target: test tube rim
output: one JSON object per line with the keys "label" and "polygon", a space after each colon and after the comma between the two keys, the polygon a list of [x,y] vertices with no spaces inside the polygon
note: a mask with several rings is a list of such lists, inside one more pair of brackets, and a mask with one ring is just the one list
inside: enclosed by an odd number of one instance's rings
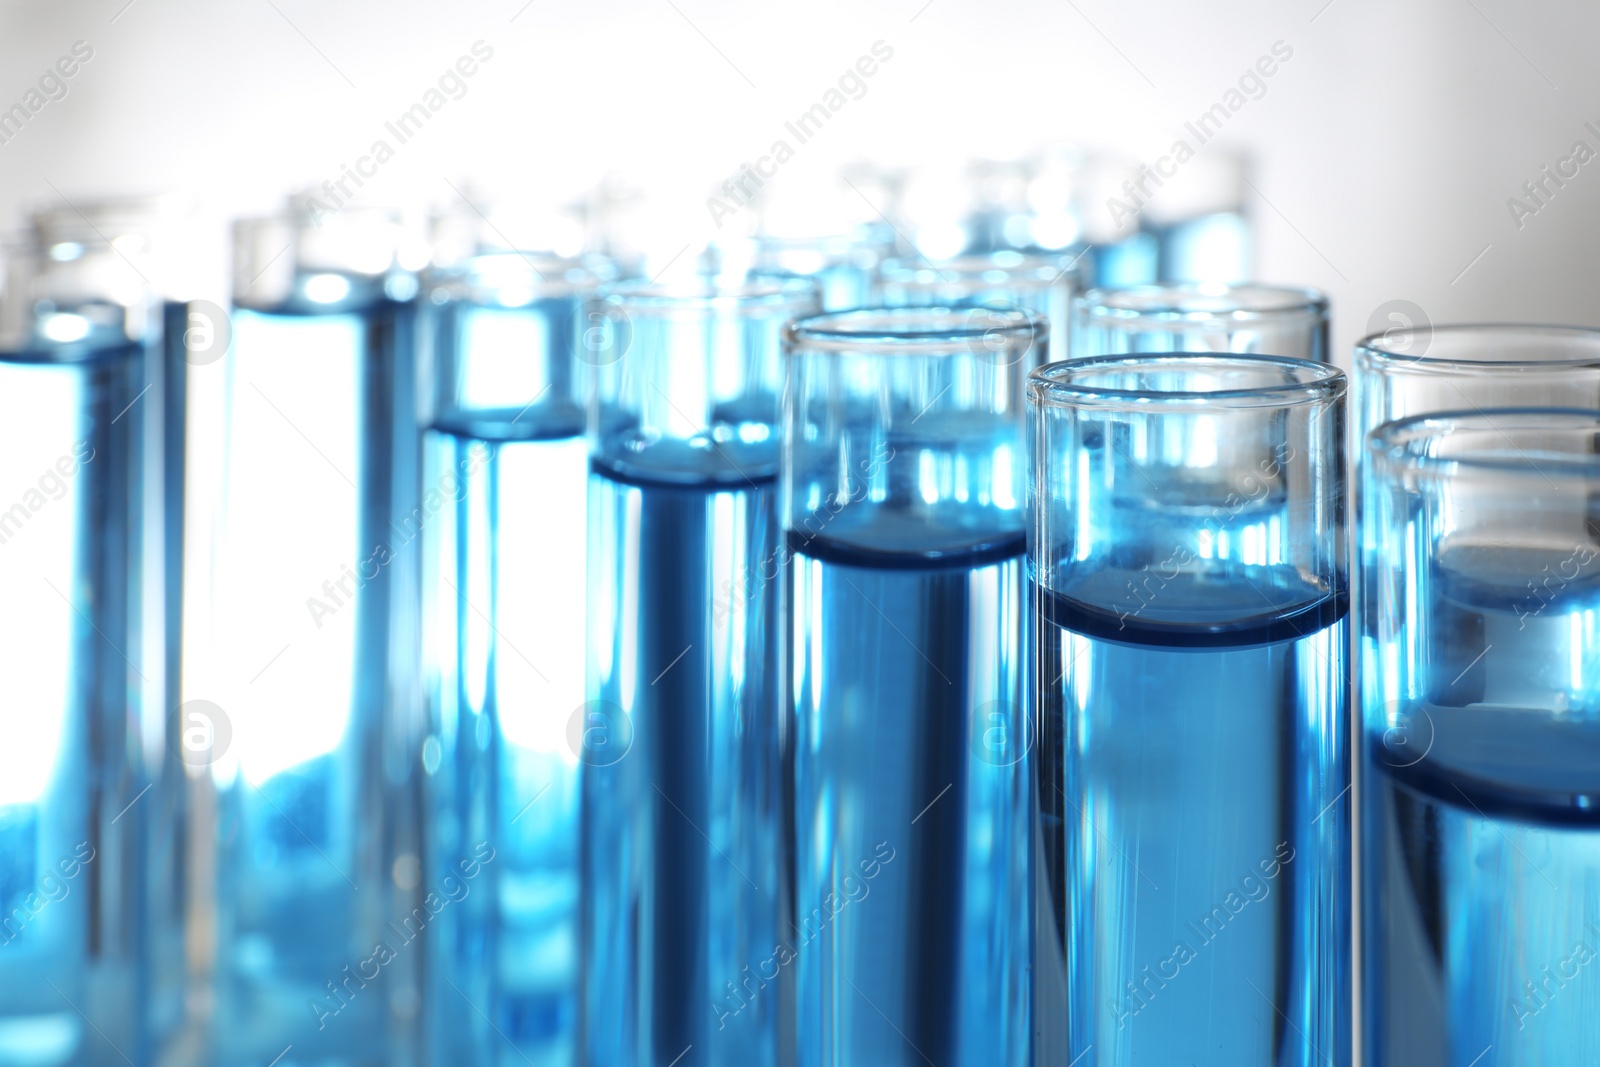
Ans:
{"label": "test tube rim", "polygon": [[492,302],[488,294],[512,288],[512,283],[492,284],[482,279],[484,270],[491,263],[508,264],[515,270],[519,265],[534,276],[518,288],[527,298],[509,306],[525,306],[538,300],[597,293],[606,285],[614,282],[619,268],[609,257],[596,253],[566,255],[550,252],[515,250],[499,250],[477,254],[452,265],[431,267],[423,274],[422,287],[434,302],[462,300],[478,303]]}
{"label": "test tube rim", "polygon": [[820,288],[813,279],[795,275],[763,275],[730,283],[709,277],[693,281],[662,282],[634,280],[619,281],[601,287],[597,295],[605,307],[630,317],[673,318],[698,318],[712,314],[756,318],[765,318],[786,310],[796,312],[788,318],[804,317],[820,304]]}
{"label": "test tube rim", "polygon": [[[1600,328],[1553,324],[1503,323],[1462,323],[1398,328],[1369,335],[1358,341],[1354,348],[1355,363],[1363,369],[1382,369],[1386,371],[1402,371],[1413,367],[1430,372],[1439,371],[1469,374],[1505,371],[1509,369],[1525,370],[1600,367]],[[1389,350],[1397,338],[1425,338],[1431,346],[1442,337],[1448,338],[1454,335],[1484,340],[1497,335],[1531,341],[1540,336],[1576,341],[1586,339],[1594,345],[1592,353],[1582,357],[1558,359],[1482,359],[1421,354],[1411,355]]]}
{"label": "test tube rim", "polygon": [[877,233],[869,226],[862,226],[859,233],[835,232],[812,234],[788,234],[758,233],[751,238],[757,263],[765,255],[795,252],[818,252],[835,263],[869,253],[884,256],[896,247],[892,233]]}
{"label": "test tube rim", "polygon": [[[1390,477],[1397,475],[1435,480],[1458,476],[1463,472],[1519,476],[1546,482],[1563,477],[1581,481],[1600,481],[1600,453],[1536,452],[1538,461],[1517,446],[1507,432],[1532,428],[1544,433],[1565,429],[1586,434],[1592,442],[1600,437],[1600,408],[1514,406],[1510,407],[1463,409],[1420,414],[1386,422],[1368,433],[1363,446],[1375,469]],[[1462,431],[1502,439],[1501,449],[1446,456],[1427,454],[1425,447]],[[1503,419],[1529,419],[1529,425],[1504,425]],[[1571,420],[1570,428],[1550,425],[1555,420]],[[1507,447],[1518,455],[1509,458],[1505,453]]]}
{"label": "test tube rim", "polygon": [[[901,286],[918,291],[932,291],[977,283],[1029,291],[1047,290],[1064,281],[1070,283],[1075,280],[1081,255],[1073,256],[1065,252],[1039,253],[1001,249],[989,252],[964,254],[943,259],[916,261],[917,257],[897,256],[886,259],[879,266],[877,282],[881,285]],[[989,272],[1004,274],[1001,278],[989,279],[982,276]],[[1001,259],[1014,260],[1008,264],[999,263]]]}
{"label": "test tube rim", "polygon": [[[1021,308],[977,305],[952,305],[897,307],[876,305],[821,313],[793,321],[784,330],[785,355],[836,354],[867,356],[960,356],[1012,347],[1013,342],[1025,348],[1043,342],[1049,331],[1045,317]],[[851,321],[869,321],[885,317],[912,322],[922,321],[929,324],[920,328],[872,329],[829,328],[830,323],[848,327]],[[971,322],[973,314],[981,312],[988,323],[955,328],[933,324],[954,321]],[[1004,317],[1004,325],[994,321]]]}
{"label": "test tube rim", "polygon": [[[1088,290],[1074,301],[1077,314],[1096,320],[1139,322],[1151,329],[1186,329],[1197,323],[1214,321],[1245,322],[1281,321],[1299,318],[1327,319],[1330,301],[1322,291],[1312,287],[1255,282],[1219,283],[1175,282]],[[1186,298],[1213,300],[1226,296],[1242,297],[1248,293],[1277,301],[1257,306],[1195,307],[1185,303]],[[1135,304],[1135,300],[1150,298],[1149,302]]]}
{"label": "test tube rim", "polygon": [[[1140,352],[1104,355],[1050,362],[1030,372],[1027,393],[1030,407],[1109,410],[1139,410],[1192,409],[1202,406],[1285,408],[1338,401],[1346,396],[1349,382],[1344,372],[1329,364],[1283,355],[1206,352]],[[1128,370],[1157,368],[1163,364],[1174,366],[1188,364],[1198,370],[1202,364],[1230,366],[1243,370],[1259,370],[1271,365],[1295,374],[1295,381],[1242,388],[1211,390],[1162,390],[1139,388],[1094,386],[1065,381],[1062,377],[1098,368]]]}

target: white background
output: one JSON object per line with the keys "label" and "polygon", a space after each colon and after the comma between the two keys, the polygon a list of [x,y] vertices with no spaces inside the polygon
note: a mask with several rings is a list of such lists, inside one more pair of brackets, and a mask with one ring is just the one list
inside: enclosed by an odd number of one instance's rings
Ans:
{"label": "white background", "polygon": [[1599,323],[1594,246],[1600,222],[1600,162],[1592,163],[1519,231],[1505,201],[1581,138],[1600,151],[1584,121],[1600,121],[1600,6],[1515,0],[1304,0],[1140,3],[919,0],[737,4],[724,0],[341,2],[302,0],[91,0],[47,3],[0,0],[0,106],[10,106],[78,39],[95,48],[63,99],[49,104],[0,150],[0,220],[11,230],[25,208],[54,197],[182,189],[199,195],[214,248],[196,263],[221,291],[223,219],[273,207],[288,188],[334,178],[480,38],[495,55],[367,187],[376,200],[446,204],[465,180],[537,202],[570,196],[610,169],[630,173],[659,190],[660,217],[686,233],[707,228],[706,191],[760,153],[878,39],[895,49],[862,98],[847,105],[777,179],[802,184],[844,161],[870,156],[892,163],[1022,151],[1039,142],[1071,138],[1152,159],[1280,39],[1295,55],[1227,126],[1225,140],[1253,155],[1251,214],[1258,228],[1258,276],[1325,287],[1334,297],[1339,362],[1381,304],[1397,297],[1417,302],[1435,322],[1496,319]]}

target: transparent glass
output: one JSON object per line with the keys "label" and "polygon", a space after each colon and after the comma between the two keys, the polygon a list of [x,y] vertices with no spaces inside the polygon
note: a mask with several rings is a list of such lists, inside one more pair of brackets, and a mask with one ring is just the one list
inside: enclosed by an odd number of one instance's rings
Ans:
{"label": "transparent glass", "polygon": [[1244,283],[1250,278],[1250,250],[1251,228],[1242,212],[1235,210],[1215,212],[1151,225],[1158,244],[1158,281],[1165,283]]}
{"label": "transparent glass", "polygon": [[888,226],[880,225],[860,225],[854,233],[811,237],[766,234],[755,236],[751,270],[755,275],[778,277],[788,275],[814,279],[819,287],[823,309],[832,311],[864,306],[870,300],[872,282],[879,265],[895,252],[895,235]]}
{"label": "transparent glass", "polygon": [[[756,971],[784,935],[780,908],[786,856],[779,755],[777,597],[772,585],[754,580],[776,552],[780,329],[819,307],[814,283],[794,280],[621,286],[606,297],[590,426],[589,701],[570,725],[581,764],[582,849],[580,1063],[667,1066],[687,1056],[705,1067],[770,1067],[780,1059],[781,1000]],[[727,998],[746,989],[743,1009]]]}
{"label": "transparent glass", "polygon": [[791,914],[759,974],[782,972],[796,990],[797,1060],[801,1067],[936,1064],[1023,1066],[1029,1049],[1029,749],[1022,703],[1023,427],[1019,409],[1020,385],[1043,351],[1044,322],[1021,309],[865,309],[803,320],[788,330],[782,553],[763,577],[782,576],[787,590],[784,709],[791,739],[794,861]]}
{"label": "transparent glass", "polygon": [[184,847],[188,824],[187,779],[174,747],[164,742],[181,731],[176,709],[181,653],[188,359],[186,306],[172,301],[180,289],[180,244],[186,212],[178,197],[82,198],[38,208],[29,216],[29,244],[9,262],[11,279],[0,299],[0,334],[11,344],[57,347],[78,337],[93,347],[135,342],[143,349],[137,402],[143,439],[139,444],[139,518],[143,548],[139,555],[143,646],[139,682],[145,709],[144,740],[151,755],[151,791],[140,800],[149,810],[140,877],[148,879],[146,925],[151,967],[148,1007],[153,1038],[159,1042],[173,1033],[184,1017]]}
{"label": "transparent glass", "polygon": [[221,493],[211,527],[210,604],[185,674],[185,718],[212,743],[185,749],[185,758],[209,786],[195,858],[197,939],[205,956],[209,1062],[269,1062],[293,1044],[295,1057],[341,1065],[406,1062],[417,1042],[403,1037],[417,1016],[419,947],[441,872],[421,870],[415,837],[420,809],[414,751],[420,735],[416,624],[418,538],[442,505],[437,494],[419,498],[412,323],[415,278],[396,266],[401,229],[384,211],[348,208],[330,216],[311,203],[282,216],[236,224],[231,346],[221,361],[225,384],[222,454],[213,465]]}
{"label": "transparent glass", "polygon": [[1352,373],[1362,436],[1386,422],[1434,412],[1510,406],[1545,407],[1600,407],[1600,329],[1533,325],[1401,325],[1363,339],[1355,348]]}
{"label": "transparent glass", "polygon": [[[1244,208],[1247,160],[1221,148],[1213,148],[1176,168],[1169,166],[1170,160],[1157,159],[1157,166],[1141,165],[1131,201],[1137,203],[1156,189],[1160,193],[1146,203],[1139,203],[1141,224],[1154,234],[1158,242],[1158,281],[1165,283],[1245,283],[1251,276],[1251,229]],[[1163,169],[1177,172],[1163,175]]]}
{"label": "transparent glass", "polygon": [[420,750],[428,795],[424,866],[453,899],[428,928],[427,1016],[430,1049],[435,1063],[491,1063],[521,1057],[554,1067],[575,1063],[578,979],[577,924],[579,894],[578,749],[569,741],[568,724],[584,703],[587,462],[583,372],[599,351],[600,315],[589,303],[614,270],[604,258],[507,253],[480,257],[424,278],[423,327],[430,368],[422,378],[434,410],[424,441],[424,499],[435,493],[442,506],[424,531],[423,574],[427,735]]}
{"label": "transparent glass", "polygon": [[1201,352],[1268,354],[1324,362],[1328,361],[1328,302],[1321,293],[1307,288],[1244,284],[1206,284],[1141,285],[1125,289],[1098,289],[1087,292],[1074,302],[1070,353],[1075,358],[1139,352]]}
{"label": "transparent glass", "polygon": [[1417,416],[1383,425],[1366,440],[1362,625],[1362,838],[1364,1053],[1369,1064],[1571,1065],[1600,1059],[1600,789],[1600,549],[1595,503],[1600,497],[1600,410],[1499,408]]}
{"label": "transparent glass", "polygon": [[967,306],[1012,307],[1031,311],[1045,319],[1049,335],[1038,362],[1065,357],[1072,298],[1079,288],[1080,256],[1071,254],[1030,254],[1004,250],[932,262],[921,259],[899,258],[888,261],[880,268],[876,291],[879,302],[892,307],[931,306]]}
{"label": "transparent glass", "polygon": [[1031,530],[1027,562],[1033,605],[1033,709],[1039,731],[1036,931],[1034,946],[1036,1062],[1094,1064],[1303,1065],[1350,1063],[1350,880],[1344,375],[1331,367],[1294,358],[1198,354],[1106,356],[1047,365],[1029,379]]}
{"label": "transparent glass", "polygon": [[145,794],[161,781],[164,757],[159,705],[150,704],[150,678],[161,666],[147,611],[151,601],[140,579],[146,543],[145,488],[153,458],[145,446],[148,412],[137,404],[144,384],[144,354],[121,327],[107,328],[78,303],[55,302],[65,271],[46,279],[33,272],[43,250],[31,249],[21,263],[8,263],[9,328],[0,349],[0,595],[7,609],[0,624],[0,661],[11,688],[0,721],[6,739],[0,746],[0,1062],[50,1065],[152,1061],[152,944],[170,926],[152,930],[149,893],[161,884],[154,870],[157,807]]}

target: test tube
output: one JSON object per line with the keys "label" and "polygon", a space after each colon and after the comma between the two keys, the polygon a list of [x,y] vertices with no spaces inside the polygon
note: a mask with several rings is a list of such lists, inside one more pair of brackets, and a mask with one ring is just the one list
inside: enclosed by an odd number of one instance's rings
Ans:
{"label": "test tube", "polygon": [[1027,568],[1033,584],[1039,810],[1035,954],[1036,1062],[1113,1066],[1141,1062],[1227,1067],[1350,1062],[1350,889],[1344,375],[1330,366],[1278,356],[1129,354],[1068,361],[1039,369],[1029,380],[1032,527]]}
{"label": "test tube", "polygon": [[1072,298],[1079,290],[1081,254],[1038,254],[1002,250],[935,261],[905,257],[887,260],[879,270],[876,293],[879,302],[890,307],[933,306],[972,306],[1011,307],[1031,311],[1045,319],[1049,335],[1045,351],[1039,354],[1038,362],[1065,356]]}
{"label": "test tube", "polygon": [[1363,1048],[1367,1064],[1512,1064],[1590,1062],[1600,1056],[1595,1007],[1600,1003],[1600,882],[1600,587],[1594,503],[1600,490],[1600,412],[1558,408],[1493,408],[1421,415],[1383,424],[1366,438],[1364,498],[1362,741]]}
{"label": "test tube", "polygon": [[441,898],[452,901],[428,927],[431,960],[427,975],[429,1040],[437,1064],[485,1064],[516,1056],[549,1065],[575,1064],[579,874],[578,751],[568,740],[568,721],[584,705],[587,456],[583,374],[586,362],[605,357],[586,303],[615,270],[601,257],[508,252],[479,256],[424,277],[423,302],[432,412],[425,440],[423,485],[443,504],[425,532],[423,589],[429,731],[420,751],[429,799],[424,868]]}
{"label": "test tube", "polygon": [[211,604],[185,682],[185,758],[213,788],[206,814],[215,824],[193,862],[210,877],[214,911],[199,918],[210,1063],[268,1063],[292,1045],[296,1060],[355,1065],[404,1062],[415,1042],[395,1038],[416,1022],[420,997],[416,976],[423,928],[432,920],[414,843],[417,722],[416,570],[421,530],[438,510],[437,500],[419,500],[411,309],[417,281],[398,265],[403,233],[389,212],[349,206],[335,212],[314,197],[294,202],[285,215],[237,223],[234,234],[235,287],[226,375],[224,438],[214,471],[222,491],[211,533]]}
{"label": "test tube", "polygon": [[1043,349],[1044,322],[1019,309],[920,307],[858,310],[803,319],[788,330],[782,554],[788,596],[784,709],[792,724],[794,879],[792,917],[761,973],[793,967],[799,1067],[848,1067],[855,1064],[1024,1065],[1029,1051],[1029,753],[1032,739],[1022,706],[1023,380]]}
{"label": "test tube", "polygon": [[1510,406],[1549,407],[1600,407],[1600,329],[1541,325],[1416,325],[1421,310],[1415,308],[1411,315],[1395,312],[1396,326],[1363,339],[1355,346],[1353,377],[1362,435],[1389,421],[1441,411]]}
{"label": "test tube", "polygon": [[149,679],[159,668],[159,657],[146,653],[148,595],[139,578],[145,550],[144,492],[153,458],[146,448],[145,369],[136,316],[150,309],[136,278],[119,289],[31,244],[8,254],[0,332],[0,596],[7,608],[0,622],[1,661],[9,684],[0,749],[0,1061],[23,1064],[151,1062],[149,889],[153,803],[139,803],[160,779],[164,740],[159,705],[149,703]]}
{"label": "test tube", "polygon": [[1159,242],[1137,198],[1129,198],[1128,190],[1142,175],[1128,159],[1092,154],[1076,174],[1076,199],[1083,240],[1089,250],[1084,262],[1085,285],[1100,288],[1119,288],[1155,283],[1159,268]]}
{"label": "test tube", "polygon": [[1328,302],[1322,293],[1310,288],[1256,284],[1186,283],[1089,290],[1074,302],[1070,354],[1075,358],[1141,352],[1179,352],[1262,353],[1326,362],[1328,358]]}
{"label": "test tube", "polygon": [[1242,283],[1250,279],[1251,229],[1244,212],[1245,160],[1237,155],[1220,152],[1204,154],[1189,161],[1164,181],[1154,169],[1145,166],[1141,174],[1160,183],[1160,195],[1144,206],[1142,220],[1158,241],[1158,281],[1165,283]]}
{"label": "test tube", "polygon": [[187,777],[173,745],[163,743],[181,730],[176,711],[181,648],[187,369],[190,360],[188,306],[173,299],[182,285],[173,275],[183,205],[171,196],[81,199],[39,207],[29,215],[29,233],[39,266],[26,300],[46,299],[55,313],[76,312],[141,346],[143,362],[138,402],[142,432],[138,511],[142,548],[139,555],[142,659],[140,675],[153,789],[141,799],[147,831],[140,874],[147,879],[147,909],[143,918],[150,959],[148,1002],[152,1039],[158,1042],[175,1032],[184,1015],[185,846],[187,826]]}
{"label": "test tube", "polygon": [[814,279],[818,285],[824,310],[838,310],[863,306],[869,302],[872,282],[879,265],[895,252],[895,233],[885,225],[861,224],[853,232],[816,236],[756,235],[750,270],[754,275],[778,277],[789,275]]}
{"label": "test tube", "polygon": [[759,968],[785,934],[780,918],[786,851],[781,812],[776,561],[780,331],[786,322],[817,310],[817,288],[810,281],[730,281],[711,276],[681,285],[623,284],[606,297],[599,374],[590,420],[589,702],[572,721],[582,764],[581,1063],[762,1067],[778,1062],[781,992]]}

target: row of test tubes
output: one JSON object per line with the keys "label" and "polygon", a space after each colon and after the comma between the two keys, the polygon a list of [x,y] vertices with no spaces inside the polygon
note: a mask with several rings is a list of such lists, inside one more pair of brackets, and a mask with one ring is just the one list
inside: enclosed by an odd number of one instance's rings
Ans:
{"label": "row of test tubes", "polygon": [[[1351,1063],[1532,1064],[1594,1057],[1596,878],[1592,597],[1596,331],[1534,326],[1396,330],[1357,345],[1354,401],[1329,358],[1327,300],[1310,289],[1252,284],[1082,285],[1083,250],[989,249],[928,261],[879,230],[713,256],[688,280],[654,283],[607,256],[492,251],[409,271],[393,221],[351,210],[321,226],[301,213],[238,226],[232,307],[109,301],[82,267],[137,252],[43,240],[7,289],[7,457],[17,505],[0,515],[19,699],[0,807],[0,1063],[938,1064]],[[216,431],[202,450],[172,427]]]}

